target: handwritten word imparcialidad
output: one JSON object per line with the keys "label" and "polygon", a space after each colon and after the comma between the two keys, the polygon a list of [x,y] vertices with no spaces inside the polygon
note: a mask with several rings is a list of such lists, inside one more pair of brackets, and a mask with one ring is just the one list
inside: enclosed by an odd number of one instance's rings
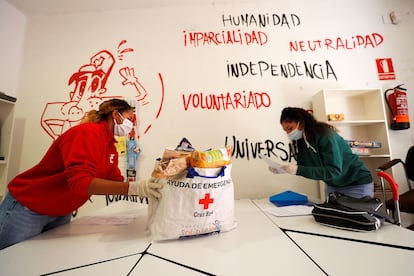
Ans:
{"label": "handwritten word imparcialidad", "polygon": [[235,45],[242,45],[246,46],[253,45],[257,45],[262,46],[268,42],[268,37],[265,32],[252,30],[253,31],[243,32],[239,30],[224,30],[215,32],[211,31],[193,31],[191,32],[183,31],[183,37],[184,47],[191,46],[195,47],[210,46]]}

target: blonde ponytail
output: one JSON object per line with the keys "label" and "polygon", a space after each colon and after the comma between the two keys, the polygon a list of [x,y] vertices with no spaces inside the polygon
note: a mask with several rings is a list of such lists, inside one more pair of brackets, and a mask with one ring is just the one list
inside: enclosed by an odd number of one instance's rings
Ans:
{"label": "blonde ponytail", "polygon": [[133,107],[129,105],[126,101],[119,99],[111,99],[101,103],[99,106],[99,111],[97,110],[91,110],[87,112],[83,118],[80,123],[97,123],[101,121],[102,120],[106,120],[113,110],[117,110],[120,112],[133,109]]}
{"label": "blonde ponytail", "polygon": [[99,114],[99,111],[95,110],[89,110],[82,119],[80,123],[80,124],[87,123],[95,123],[99,122],[101,118]]}

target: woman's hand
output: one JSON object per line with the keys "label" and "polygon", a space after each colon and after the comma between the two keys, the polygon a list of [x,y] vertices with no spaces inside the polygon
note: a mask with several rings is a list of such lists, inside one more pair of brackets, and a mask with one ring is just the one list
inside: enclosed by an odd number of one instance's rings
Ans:
{"label": "woman's hand", "polygon": [[158,189],[162,189],[163,185],[163,184],[154,181],[154,180],[150,179],[148,180],[142,180],[133,182],[129,182],[128,195],[135,195],[143,197],[154,197],[158,199],[162,196],[161,195]]}

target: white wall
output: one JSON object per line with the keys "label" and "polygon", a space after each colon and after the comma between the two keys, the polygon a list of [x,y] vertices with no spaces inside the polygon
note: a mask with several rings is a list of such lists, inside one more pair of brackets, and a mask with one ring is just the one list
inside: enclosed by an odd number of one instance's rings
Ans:
{"label": "white wall", "polygon": [[[414,119],[414,68],[413,39],[410,35],[414,21],[414,2],[408,0],[390,1],[383,0],[349,1],[312,1],[302,0],[279,3],[264,1],[248,4],[244,3],[199,5],[120,11],[41,16],[29,17],[25,39],[22,68],[17,93],[18,100],[16,118],[19,122],[17,129],[19,142],[15,146],[14,164],[20,164],[12,169],[14,174],[26,169],[38,162],[52,141],[41,126],[40,122],[46,104],[52,102],[68,102],[73,86],[68,85],[68,79],[98,51],[107,50],[117,57],[117,46],[120,41],[127,40],[123,47],[134,48],[133,52],[125,53],[123,61],[117,59],[106,86],[108,96],[135,96],[133,87],[123,85],[118,70],[126,66],[135,67],[135,74],[148,91],[147,105],[139,105],[141,155],[138,164],[138,177],[149,178],[156,157],[161,155],[165,147],[175,147],[182,137],[187,137],[197,149],[203,150],[212,147],[223,147],[227,136],[231,145],[233,136],[241,143],[248,141],[248,147],[262,145],[267,141],[275,144],[281,141],[282,147],[286,151],[288,141],[278,122],[281,109],[286,106],[299,106],[311,109],[311,96],[323,88],[378,88],[387,89],[404,82],[409,91],[410,116]],[[236,197],[265,197],[289,189],[304,193],[312,197],[319,196],[319,187],[316,182],[285,175],[273,175],[268,172],[266,165],[249,151],[249,158],[233,157],[233,177],[236,188]],[[232,96],[238,91],[253,91],[262,92],[272,101],[268,107],[218,110],[195,108],[192,104],[187,111],[182,98],[188,99],[190,94],[219,94],[229,92]],[[226,32],[231,29],[238,33],[264,32],[267,37],[267,43],[260,45],[183,46],[184,32]],[[227,76],[227,65],[240,62],[247,63],[260,61],[274,64],[280,75],[280,64],[300,64],[300,68],[293,77],[272,76],[267,70],[263,76],[249,74],[238,78]],[[231,26],[222,22],[222,16],[238,16],[243,14],[258,15],[286,14],[290,25],[244,26]],[[323,47],[314,51],[290,51],[289,41],[328,39],[334,40],[338,37],[351,43],[351,49],[327,49]],[[414,125],[411,129],[402,131],[390,131],[393,156],[403,158],[412,143]],[[397,77],[396,81],[382,81],[378,79],[375,58],[392,57]],[[353,47],[356,35],[372,37],[372,33],[380,34],[384,40],[378,45]],[[321,79],[303,76],[303,62],[322,65],[325,76]],[[401,16],[401,22],[396,25],[391,24],[386,16],[393,9]],[[161,113],[155,118],[161,101],[162,83],[165,93]],[[300,24],[294,27],[290,15],[300,19]],[[331,66],[329,77],[324,69],[327,60]],[[280,158],[284,158],[284,152],[276,150]],[[149,132],[143,132],[151,124]],[[52,115],[60,116],[57,111]]]}
{"label": "white wall", "polygon": [[19,11],[8,3],[3,0],[0,0],[0,34],[2,38],[0,45],[1,60],[0,65],[0,91],[5,93],[8,95],[16,97],[17,91],[19,72],[21,64],[23,44],[24,40],[26,17]]}

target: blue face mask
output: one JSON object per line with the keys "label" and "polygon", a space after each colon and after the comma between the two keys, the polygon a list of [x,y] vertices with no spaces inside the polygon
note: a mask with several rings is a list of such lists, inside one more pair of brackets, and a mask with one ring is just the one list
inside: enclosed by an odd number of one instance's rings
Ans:
{"label": "blue face mask", "polygon": [[303,138],[303,130],[299,130],[298,127],[299,127],[299,123],[298,122],[297,128],[292,131],[288,134],[287,134],[289,139],[291,140],[295,140],[295,141],[300,139]]}

